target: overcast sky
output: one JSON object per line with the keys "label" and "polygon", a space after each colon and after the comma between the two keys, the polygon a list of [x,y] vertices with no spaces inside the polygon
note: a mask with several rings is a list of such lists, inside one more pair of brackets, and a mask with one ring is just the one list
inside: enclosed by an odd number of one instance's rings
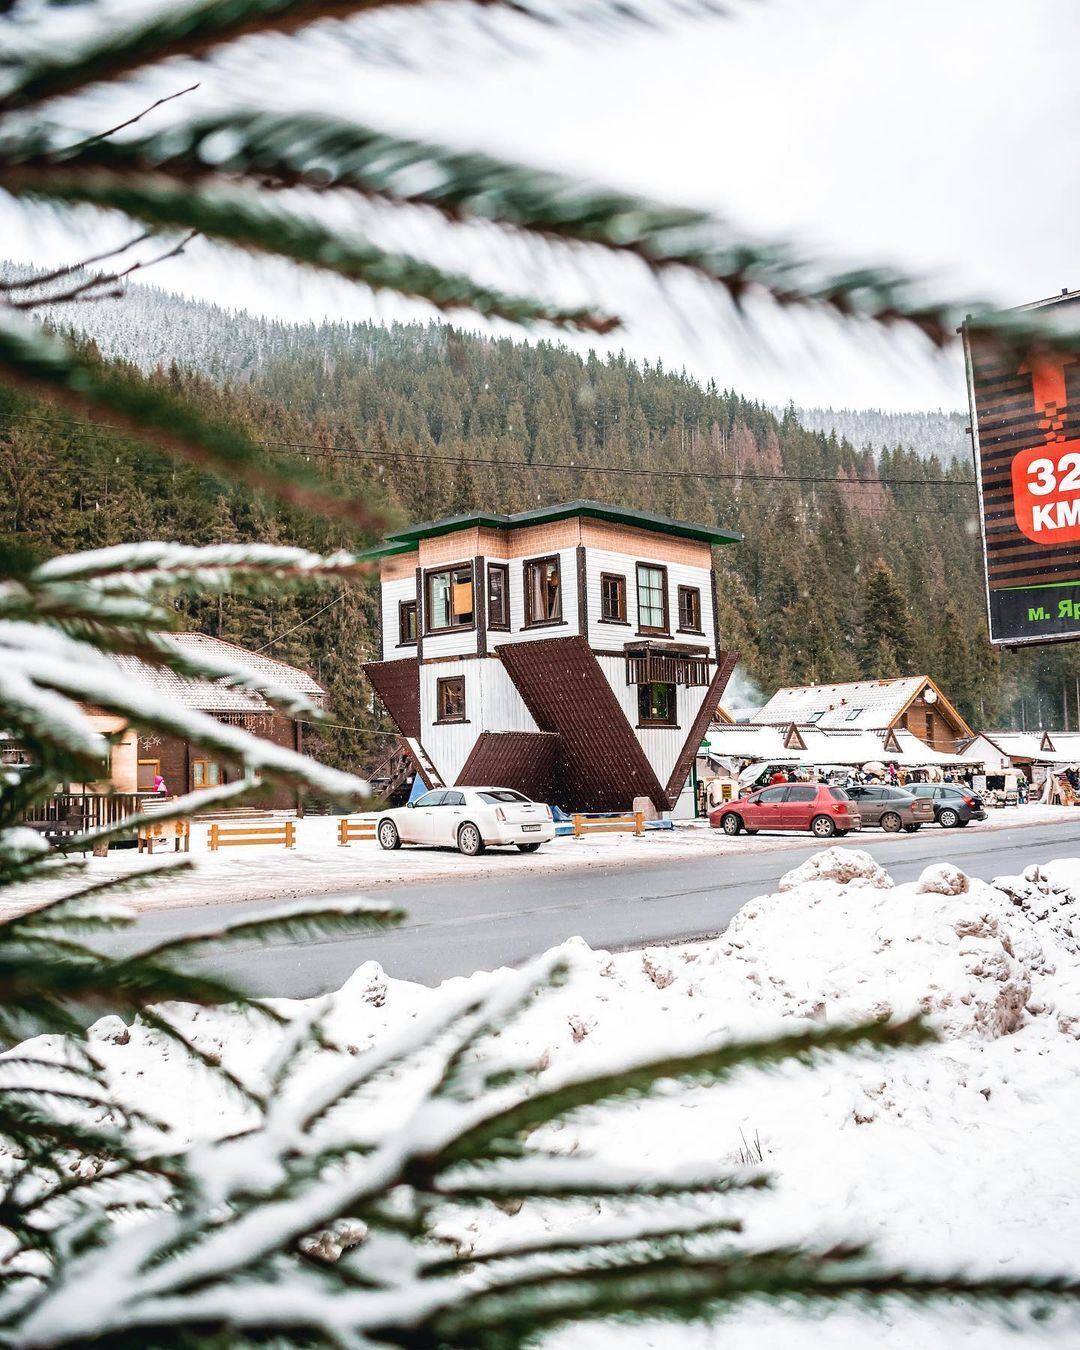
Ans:
{"label": "overcast sky", "polygon": [[[754,234],[788,238],[841,261],[885,261],[931,277],[940,293],[1017,304],[1080,285],[1076,240],[1080,185],[1074,162],[1080,92],[1071,67],[1080,44],[1080,5],[1067,0],[752,0],[728,20],[682,22],[665,34],[576,32],[571,39],[530,32],[527,52],[516,57],[486,43],[401,72],[331,55],[325,44],[311,43],[298,61],[278,39],[255,50],[273,66],[273,90],[289,87],[288,101],[336,107],[368,123],[483,148],[681,203],[709,207]],[[830,324],[766,320],[760,334],[734,333],[692,288],[676,286],[667,296],[618,274],[613,300],[630,321],[612,345],[776,403],[960,408],[966,401],[958,356],[929,360],[915,341],[842,338]],[[153,274],[155,284],[285,317],[405,317],[427,312],[262,262],[223,261],[201,245]],[[0,254],[50,264],[74,246],[41,211],[22,221],[0,210]],[[202,71],[207,101],[235,90],[241,65]],[[516,279],[519,288],[539,281],[529,267]],[[613,283],[601,267],[599,286]]]}

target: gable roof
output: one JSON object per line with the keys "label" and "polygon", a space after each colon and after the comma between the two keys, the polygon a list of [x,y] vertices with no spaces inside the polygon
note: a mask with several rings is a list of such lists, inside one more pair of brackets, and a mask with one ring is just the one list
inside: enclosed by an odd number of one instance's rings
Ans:
{"label": "gable roof", "polygon": [[[127,679],[167,696],[184,706],[207,712],[269,713],[274,708],[261,694],[216,680],[189,679],[165,668],[150,665],[133,656],[120,655],[112,657]],[[253,652],[227,641],[199,633],[158,633],[158,637],[182,652],[214,656],[242,667],[253,675],[320,702],[327,696],[323,687],[304,671],[261,653]]]}
{"label": "gable roof", "polygon": [[740,533],[678,520],[653,513],[582,499],[512,514],[484,512],[469,513],[417,524],[386,535],[388,543],[362,556],[388,556],[391,552],[409,552],[420,540],[479,526],[505,530],[555,522],[577,516],[598,519],[707,543],[714,547],[740,542],[743,537]]}
{"label": "gable roof", "polygon": [[762,725],[813,727],[824,729],[882,730],[891,726],[900,718],[911,703],[926,689],[932,689],[943,713],[968,735],[972,734],[961,716],[929,677],[922,675],[889,679],[859,681],[825,685],[788,687],[780,689],[750,719],[752,723]]}

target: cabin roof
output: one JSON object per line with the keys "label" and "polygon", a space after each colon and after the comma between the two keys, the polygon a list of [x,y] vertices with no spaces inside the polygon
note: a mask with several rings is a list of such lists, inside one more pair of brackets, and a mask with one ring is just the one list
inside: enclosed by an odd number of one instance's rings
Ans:
{"label": "cabin roof", "polygon": [[[133,656],[119,655],[113,658],[128,679],[170,697],[184,706],[208,712],[273,712],[273,706],[260,694],[216,680],[190,679],[162,667],[150,665]],[[183,652],[203,653],[227,660],[259,677],[292,691],[321,701],[327,695],[322,686],[304,671],[262,653],[257,653],[218,638],[198,633],[159,633],[158,637]]]}
{"label": "cabin roof", "polygon": [[505,530],[550,523],[578,516],[586,517],[707,543],[714,547],[741,542],[741,533],[678,520],[657,514],[588,500],[577,500],[512,514],[485,512],[468,513],[417,524],[387,535],[387,542],[362,556],[374,558],[411,551],[421,540],[476,527]]}
{"label": "cabin roof", "polygon": [[781,688],[749,719],[754,724],[811,726],[823,729],[879,730],[892,726],[924,689],[932,689],[936,697],[936,707],[966,735],[972,734],[963,719],[928,676],[917,676]]}

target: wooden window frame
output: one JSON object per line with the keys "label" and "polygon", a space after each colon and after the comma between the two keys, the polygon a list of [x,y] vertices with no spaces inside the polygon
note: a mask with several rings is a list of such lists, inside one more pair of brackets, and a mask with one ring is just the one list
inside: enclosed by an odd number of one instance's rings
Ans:
{"label": "wooden window frame", "polygon": [[[474,563],[470,559],[425,570],[424,575],[424,614],[426,625],[425,636],[431,636],[474,631],[476,627],[477,613],[477,589]],[[450,600],[451,616],[453,609],[453,572],[469,570],[471,579],[473,606],[471,623],[465,624],[452,624],[448,626],[436,627],[432,625],[431,619],[433,611],[432,598],[432,580],[435,576],[447,573],[451,574],[451,591]]]}
{"label": "wooden window frame", "polygon": [[[486,601],[487,607],[487,625],[488,631],[511,631],[510,596],[510,571],[509,564],[503,563],[487,563],[487,572]],[[491,577],[496,574],[501,575],[503,580],[503,596],[504,614],[502,619],[498,620],[494,617],[492,608]]]}
{"label": "wooden window frame", "polygon": [[146,789],[141,788],[138,783],[139,775],[139,769],[146,765],[154,765],[154,778],[161,777],[161,763],[160,758],[155,759],[143,758],[137,758],[136,790],[140,792],[146,791],[153,792],[154,790],[153,785]]}
{"label": "wooden window frame", "polygon": [[[668,568],[662,564],[644,561],[635,561],[635,578],[636,582],[638,633],[642,635],[652,635],[671,636],[668,594]],[[659,627],[642,624],[641,587],[640,571],[644,568],[660,572],[662,577],[661,590],[663,618],[663,625]]]}
{"label": "wooden window frame", "polygon": [[[398,606],[399,632],[398,646],[416,646],[418,642],[419,626],[419,608],[417,599],[400,601]],[[410,607],[412,611],[413,625],[413,635],[410,639],[406,634],[405,613]]]}
{"label": "wooden window frame", "polygon": [[[466,683],[464,674],[439,678],[436,682],[436,714],[435,725],[441,725],[462,724],[467,722]],[[444,692],[452,686],[460,686],[461,715],[444,715]]]}
{"label": "wooden window frame", "polygon": [[[678,632],[683,633],[690,633],[703,636],[702,617],[701,588],[679,584],[677,593],[679,625]],[[684,597],[693,597],[693,603],[696,610],[696,624],[684,622]]]}
{"label": "wooden window frame", "polygon": [[[625,575],[603,572],[600,576],[600,590],[601,612],[599,622],[609,624],[629,626],[629,622],[627,618],[627,579]],[[619,604],[619,612],[615,615],[609,615],[606,611],[606,602],[605,585],[609,582],[617,583]]]}
{"label": "wooden window frame", "polygon": [[[564,615],[563,594],[561,572],[561,557],[557,553],[522,560],[524,628],[529,629],[567,625]],[[531,600],[531,588],[529,584],[529,571],[531,567],[541,566],[547,563],[554,563],[559,595],[559,615],[554,618],[536,618],[532,615]]]}
{"label": "wooden window frame", "polygon": [[[678,717],[677,685],[660,680],[638,685],[638,728],[656,728],[679,729]],[[669,689],[669,717],[665,719],[654,718],[647,715],[650,698],[649,692],[654,684],[663,686]]]}
{"label": "wooden window frame", "polygon": [[[190,760],[189,767],[191,786],[192,790],[202,790],[219,786],[226,781],[220,762],[209,757],[201,756]],[[197,764],[204,766],[203,782],[196,784],[195,779],[195,768]],[[209,776],[204,770],[213,764],[218,772],[217,781],[209,781]]]}

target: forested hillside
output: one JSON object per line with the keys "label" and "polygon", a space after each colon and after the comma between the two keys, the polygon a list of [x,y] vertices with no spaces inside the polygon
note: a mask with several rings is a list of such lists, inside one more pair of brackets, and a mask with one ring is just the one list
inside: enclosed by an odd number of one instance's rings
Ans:
{"label": "forested hillside", "polygon": [[[967,412],[936,410],[909,412],[888,412],[878,409],[840,409],[815,407],[796,409],[800,422],[810,430],[833,433],[859,448],[892,449],[900,446],[914,450],[923,457],[936,457],[944,463],[958,462],[971,463],[971,443],[966,431],[969,419]],[[961,386],[957,392],[958,404],[964,401],[964,392]]]}
{"label": "forested hillside", "polygon": [[[320,463],[346,493],[362,494],[396,523],[481,508],[513,511],[555,500],[590,497],[737,528],[746,540],[716,555],[724,641],[742,651],[747,675],[766,693],[784,683],[927,671],[981,725],[1019,721],[1021,693],[1027,725],[1060,723],[1063,687],[1071,691],[1079,663],[1067,647],[1000,657],[986,645],[974,491],[966,464],[947,466],[909,450],[868,451],[803,427],[792,409],[781,417],[718,386],[622,358],[584,360],[555,344],[485,339],[442,325],[327,325],[314,329],[268,323],[158,296],[152,350],[175,348],[203,373],[170,362],[146,377],[174,384],[267,443],[267,455],[305,456]],[[154,537],[201,543],[232,539],[281,540],[323,549],[369,543],[341,524],[312,519],[174,462],[99,425],[76,421],[8,394],[0,395],[0,546],[46,553]],[[338,729],[327,734],[326,752],[338,762],[372,767],[385,751],[357,665],[374,653],[374,580],[341,593],[190,603],[184,622],[304,665],[331,687]],[[91,330],[98,324],[89,306],[77,316]],[[232,326],[237,336],[231,357],[224,336]],[[186,323],[200,340],[180,341]]]}

